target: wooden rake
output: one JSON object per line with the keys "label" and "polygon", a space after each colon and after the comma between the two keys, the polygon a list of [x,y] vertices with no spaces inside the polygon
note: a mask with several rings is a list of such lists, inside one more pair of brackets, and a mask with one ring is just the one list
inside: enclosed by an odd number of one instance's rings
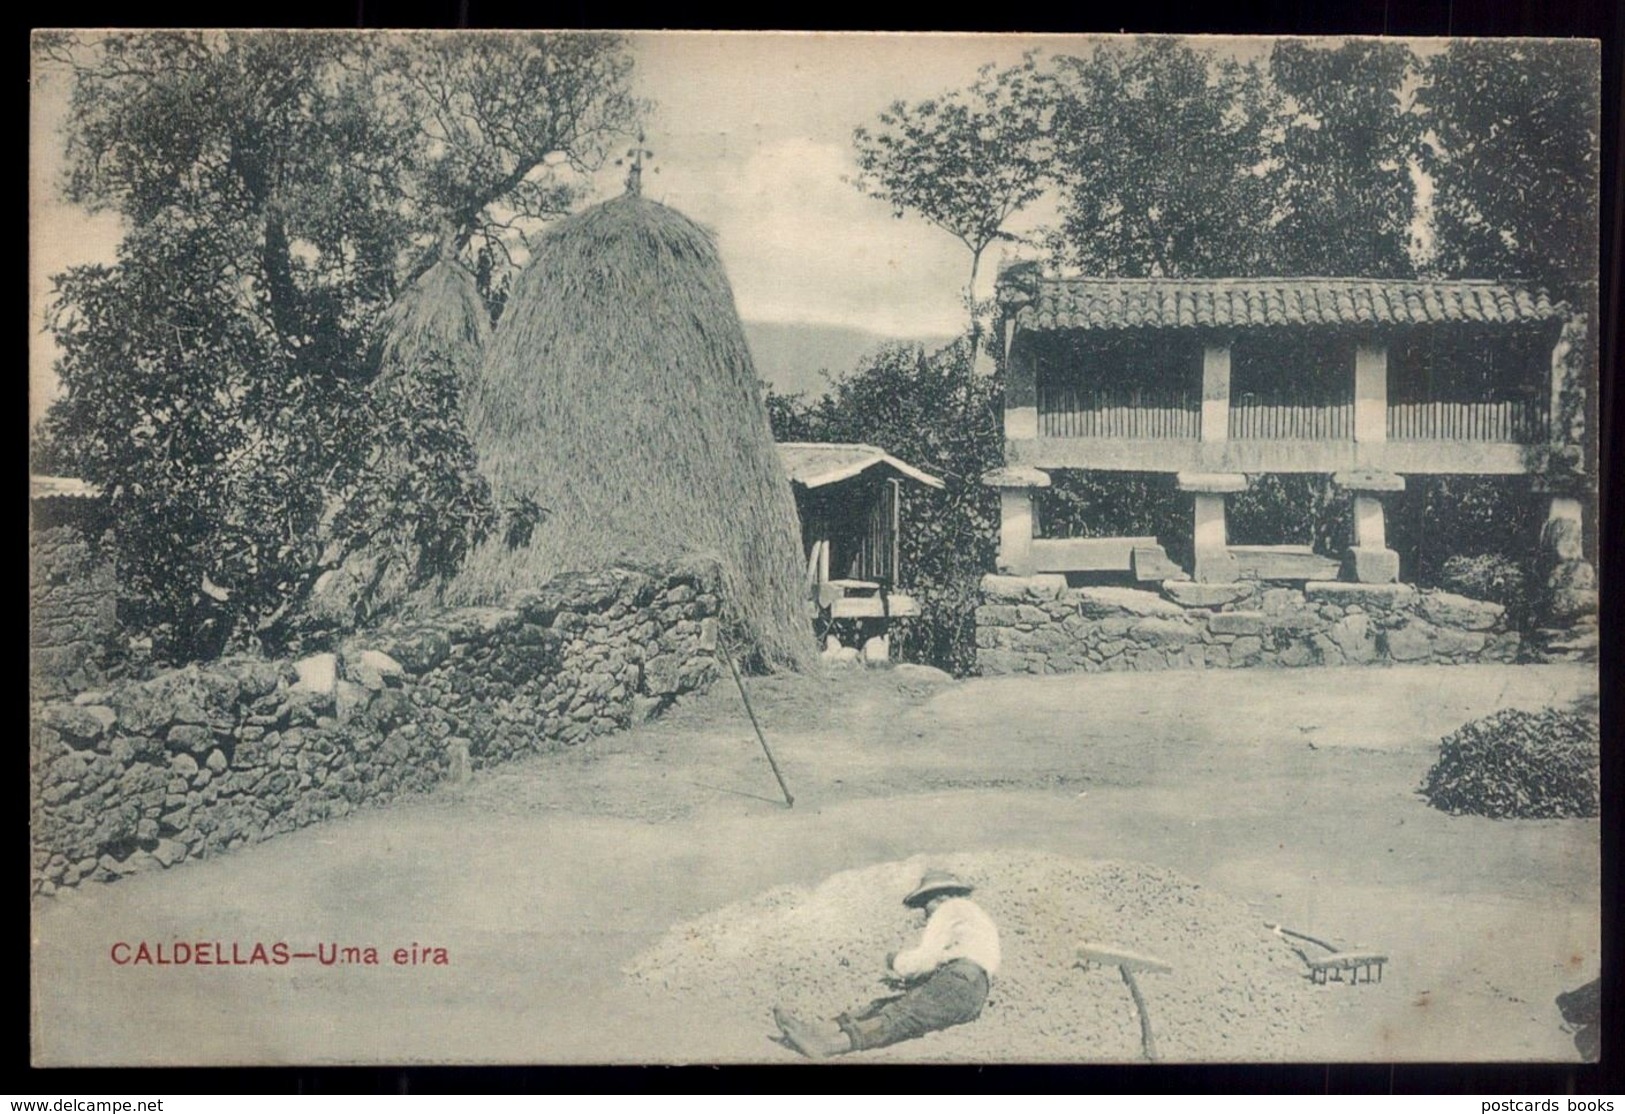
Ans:
{"label": "wooden rake", "polygon": [[1133,972],[1170,973],[1173,966],[1157,958],[1116,946],[1091,942],[1087,942],[1077,946],[1077,958],[1084,967],[1094,964],[1117,967],[1124,983],[1128,988],[1137,1010],[1141,1033],[1142,1049],[1147,1061],[1154,1061],[1158,1058],[1147,1007]]}
{"label": "wooden rake", "polygon": [[1293,947],[1309,967],[1312,983],[1325,984],[1334,981],[1342,982],[1344,970],[1349,972],[1348,985],[1353,986],[1361,982],[1381,982],[1383,968],[1389,961],[1388,955],[1364,948],[1345,950],[1318,938],[1286,928],[1273,922],[1265,922],[1265,927],[1278,936],[1302,940],[1324,949],[1329,954],[1312,957],[1299,948]]}

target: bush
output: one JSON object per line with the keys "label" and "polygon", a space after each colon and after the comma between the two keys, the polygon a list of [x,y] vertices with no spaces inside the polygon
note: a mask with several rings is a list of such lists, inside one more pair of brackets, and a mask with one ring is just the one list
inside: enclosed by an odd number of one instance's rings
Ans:
{"label": "bush", "polygon": [[1597,721],[1590,717],[1548,708],[1538,713],[1509,709],[1467,724],[1441,740],[1440,757],[1417,790],[1435,807],[1455,815],[1468,814],[1499,818],[1596,817],[1600,811],[1600,741]]}

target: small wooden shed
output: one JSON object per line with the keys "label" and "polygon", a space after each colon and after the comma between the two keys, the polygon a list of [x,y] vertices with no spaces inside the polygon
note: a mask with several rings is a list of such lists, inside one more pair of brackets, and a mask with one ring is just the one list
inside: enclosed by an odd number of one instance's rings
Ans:
{"label": "small wooden shed", "polygon": [[941,490],[944,482],[868,444],[784,442],[777,447],[791,482],[801,524],[805,565],[805,589],[827,623],[839,620],[880,621],[919,614],[918,602],[894,589],[902,582],[900,539],[904,481]]}

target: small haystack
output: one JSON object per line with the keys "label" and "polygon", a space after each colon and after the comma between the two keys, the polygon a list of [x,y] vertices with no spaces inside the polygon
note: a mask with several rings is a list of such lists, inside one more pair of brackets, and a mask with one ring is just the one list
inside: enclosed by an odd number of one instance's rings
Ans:
{"label": "small haystack", "polygon": [[458,371],[458,384],[466,389],[476,373],[492,333],[487,309],[471,273],[453,258],[441,257],[417,278],[388,309],[381,321],[377,363],[378,372],[373,389],[418,366],[429,352],[436,353]]}
{"label": "small haystack", "polygon": [[[340,528],[328,544],[332,550],[347,543],[350,530],[362,531],[369,540],[318,579],[306,611],[317,622],[350,626],[401,602],[427,578],[429,565],[446,563],[480,514],[480,491],[461,477],[446,476],[434,492],[423,491],[424,459],[458,456],[469,450],[465,435],[436,418],[458,410],[471,385],[491,335],[488,312],[471,273],[446,252],[411,284],[382,316],[375,354],[375,375],[368,388],[369,404],[380,427],[368,466],[376,491],[367,508],[335,504],[330,513],[329,529]],[[431,519],[413,518],[404,511],[427,501],[434,505]],[[471,453],[464,471],[467,478],[477,480]]]}
{"label": "small haystack", "polygon": [[499,508],[533,503],[545,511],[528,544],[512,547],[501,537],[472,555],[449,595],[466,602],[492,602],[511,590],[538,585],[557,573],[622,562],[653,563],[700,553],[720,561],[729,614],[766,663],[797,666],[811,662],[812,639],[799,592],[799,529],[790,485],[774,447],[758,381],[726,277],[710,235],[681,214],[630,192],[560,223],[545,234],[513,290],[469,400],[469,425]]}

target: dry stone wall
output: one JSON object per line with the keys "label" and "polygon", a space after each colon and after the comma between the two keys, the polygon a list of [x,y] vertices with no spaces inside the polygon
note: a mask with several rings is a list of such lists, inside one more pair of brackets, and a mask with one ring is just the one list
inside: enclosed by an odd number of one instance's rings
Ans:
{"label": "dry stone wall", "polygon": [[983,581],[984,603],[976,610],[978,659],[983,675],[1322,665],[1512,661],[1519,655],[1520,635],[1508,629],[1502,606],[1402,584],[1375,585],[1314,581],[1295,587],[1256,582],[1221,584],[1166,581],[1160,592],[1128,587],[1068,587],[1062,575],[1026,577],[988,576]]}
{"label": "dry stone wall", "polygon": [[34,706],[31,735],[33,885],[36,892],[158,868],[241,846],[460,776],[468,770],[576,743],[652,716],[682,694],[706,688],[718,674],[717,643],[720,605],[714,569],[628,570],[564,577],[503,607],[454,610],[353,638],[335,650],[292,661],[227,659]]}

